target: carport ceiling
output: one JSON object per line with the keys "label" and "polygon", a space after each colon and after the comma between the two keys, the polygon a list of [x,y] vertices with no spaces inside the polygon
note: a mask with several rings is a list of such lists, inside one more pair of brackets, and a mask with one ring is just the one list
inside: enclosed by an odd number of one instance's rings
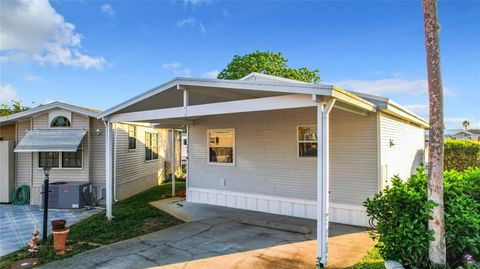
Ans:
{"label": "carport ceiling", "polygon": [[[188,86],[189,105],[198,105],[202,104],[223,102],[256,98],[276,96],[284,95],[288,93],[267,91],[231,89],[208,87],[192,86]],[[129,106],[116,112],[117,113],[124,113],[149,110],[164,108],[181,107],[183,106],[183,91],[177,89],[176,86],[156,94]]]}

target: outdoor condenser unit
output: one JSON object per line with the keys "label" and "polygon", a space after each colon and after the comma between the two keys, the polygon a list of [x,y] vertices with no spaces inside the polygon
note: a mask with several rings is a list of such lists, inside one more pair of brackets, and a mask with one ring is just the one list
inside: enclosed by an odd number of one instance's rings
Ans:
{"label": "outdoor condenser unit", "polygon": [[93,204],[93,193],[92,184],[88,182],[56,182],[49,184],[49,208],[66,209],[70,209],[74,208],[76,209],[85,207]]}

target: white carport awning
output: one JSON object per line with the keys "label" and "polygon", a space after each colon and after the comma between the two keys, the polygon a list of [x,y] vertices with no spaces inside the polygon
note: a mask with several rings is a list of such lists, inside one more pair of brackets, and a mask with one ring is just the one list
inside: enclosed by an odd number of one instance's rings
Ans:
{"label": "white carport awning", "polygon": [[15,148],[15,152],[76,152],[81,142],[87,131],[84,129],[35,129],[27,132]]}

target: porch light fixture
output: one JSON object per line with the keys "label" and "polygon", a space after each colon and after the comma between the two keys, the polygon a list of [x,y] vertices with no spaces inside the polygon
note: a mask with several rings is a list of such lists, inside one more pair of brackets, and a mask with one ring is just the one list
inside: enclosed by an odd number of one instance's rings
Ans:
{"label": "porch light fixture", "polygon": [[45,177],[47,177],[48,179],[49,175],[51,168],[49,166],[45,166],[43,170],[44,170]]}
{"label": "porch light fixture", "polygon": [[102,130],[98,128],[95,130],[96,135],[101,135],[102,134]]}

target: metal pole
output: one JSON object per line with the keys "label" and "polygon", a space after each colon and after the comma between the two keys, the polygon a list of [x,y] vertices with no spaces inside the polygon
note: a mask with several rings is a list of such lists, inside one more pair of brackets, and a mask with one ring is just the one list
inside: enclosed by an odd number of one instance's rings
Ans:
{"label": "metal pole", "polygon": [[175,139],[175,129],[172,129],[172,141],[171,139],[172,147],[171,165],[172,175],[172,197],[175,197],[175,160],[176,160],[175,155]]}
{"label": "metal pole", "polygon": [[49,191],[49,171],[50,169],[47,165],[44,169],[45,176],[44,183],[44,187],[43,196],[44,194],[43,208],[44,212],[43,213],[43,232],[42,237],[43,235],[43,242],[46,243],[47,239],[47,235],[48,215],[48,211]]}

